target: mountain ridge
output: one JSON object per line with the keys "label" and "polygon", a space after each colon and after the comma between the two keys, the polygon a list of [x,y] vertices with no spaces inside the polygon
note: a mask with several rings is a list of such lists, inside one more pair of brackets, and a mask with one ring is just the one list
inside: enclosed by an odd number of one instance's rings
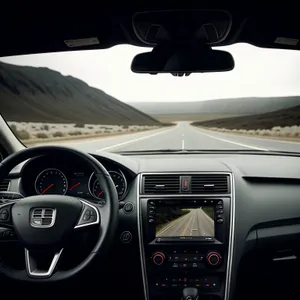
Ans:
{"label": "mountain ridge", "polygon": [[160,125],[158,121],[135,108],[107,94],[101,90],[90,86],[85,82],[77,78],[70,75],[64,76],[60,72],[44,67],[19,66],[0,62],[0,111],[7,121],[26,122],[80,123],[118,125]]}
{"label": "mountain ridge", "polygon": [[267,129],[271,129],[276,126],[284,127],[289,126],[300,126],[300,105],[296,106],[271,112],[253,115],[238,117],[224,118],[206,121],[195,122],[191,123],[195,126],[213,127],[231,129],[243,129],[250,130]]}
{"label": "mountain ridge", "polygon": [[190,102],[128,102],[128,104],[152,116],[163,115],[194,115],[198,113],[201,114],[220,114],[243,115],[251,115],[261,113],[265,113],[300,105],[300,96],[289,96],[285,97],[253,97],[231,98]]}

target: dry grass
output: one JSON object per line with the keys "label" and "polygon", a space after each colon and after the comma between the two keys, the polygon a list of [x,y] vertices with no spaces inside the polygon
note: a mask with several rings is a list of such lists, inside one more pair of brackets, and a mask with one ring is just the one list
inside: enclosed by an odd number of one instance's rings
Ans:
{"label": "dry grass", "polygon": [[[50,138],[43,140],[46,142],[42,142],[42,144],[46,144],[55,142],[59,143],[59,142],[63,143],[66,141],[70,141],[83,140],[81,141],[97,138],[125,135],[133,134],[136,132],[130,132],[126,131],[128,132],[122,132],[106,133],[100,132],[92,134],[86,135],[65,136],[61,138]],[[26,145],[32,146],[41,144],[41,139],[32,139],[24,141]],[[150,129],[145,129],[142,131],[148,131],[152,129]]]}
{"label": "dry grass", "polygon": [[286,132],[280,131],[280,127],[276,128],[276,130],[266,130],[262,129],[256,130],[231,130],[229,129],[212,127],[212,128],[197,126],[200,128],[202,128],[206,130],[210,130],[220,132],[232,134],[252,137],[256,137],[266,139],[278,140],[295,141],[299,142],[300,140],[300,132]]}

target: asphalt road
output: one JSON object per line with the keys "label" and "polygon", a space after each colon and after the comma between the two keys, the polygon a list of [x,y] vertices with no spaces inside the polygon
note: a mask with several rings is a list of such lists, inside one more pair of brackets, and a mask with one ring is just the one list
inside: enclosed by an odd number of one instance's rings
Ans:
{"label": "asphalt road", "polygon": [[175,220],[174,220],[167,224],[160,230],[157,236],[163,237],[182,236],[214,236],[214,222],[200,207],[195,209],[191,209],[189,213]]}
{"label": "asphalt road", "polygon": [[64,144],[85,151],[93,152],[110,151],[152,150],[167,149],[222,149],[231,150],[242,149],[290,151],[300,152],[300,142],[295,142],[257,138],[211,131],[196,128],[190,125],[189,122],[179,122],[176,126],[141,132],[125,135],[115,136],[103,138],[96,138],[92,140],[68,142],[62,143]]}

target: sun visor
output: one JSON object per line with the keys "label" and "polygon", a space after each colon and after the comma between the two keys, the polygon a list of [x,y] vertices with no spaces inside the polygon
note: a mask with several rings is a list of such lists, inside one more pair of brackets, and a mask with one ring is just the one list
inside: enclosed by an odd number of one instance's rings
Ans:
{"label": "sun visor", "polygon": [[299,29],[300,23],[299,18],[294,17],[291,15],[272,15],[270,14],[268,18],[260,17],[253,18],[249,18],[245,23],[241,32],[239,36],[239,41],[242,42],[250,43],[256,46],[263,47],[271,48],[290,49],[300,49],[300,33]]}
{"label": "sun visor", "polygon": [[146,44],[154,46],[154,45],[171,42],[179,43],[192,42],[199,42],[204,44],[213,45],[218,43],[224,40],[230,32],[232,20],[231,16],[227,11],[217,10],[171,10],[167,11],[139,12],[134,15],[132,21],[134,31],[139,40]]}

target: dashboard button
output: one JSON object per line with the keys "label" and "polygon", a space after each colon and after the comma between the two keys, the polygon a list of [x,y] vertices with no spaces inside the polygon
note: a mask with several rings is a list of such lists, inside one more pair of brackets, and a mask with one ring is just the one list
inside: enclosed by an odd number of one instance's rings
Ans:
{"label": "dashboard button", "polygon": [[221,218],[219,220],[218,218],[216,222],[220,224],[223,223],[224,220]]}
{"label": "dashboard button", "polygon": [[128,202],[124,205],[123,210],[124,212],[128,214],[133,212],[134,211],[134,207],[133,203],[129,202]]}
{"label": "dashboard button", "polygon": [[221,256],[219,252],[213,251],[211,252],[209,252],[206,257],[207,264],[210,266],[215,267],[219,266],[221,262]]}
{"label": "dashboard button", "polygon": [[125,231],[121,234],[120,238],[123,243],[127,243],[131,242],[132,238],[132,236],[131,232],[127,231]]}
{"label": "dashboard button", "polygon": [[161,252],[157,252],[153,255],[152,259],[153,263],[157,265],[162,265],[164,263],[165,259],[165,254]]}
{"label": "dashboard button", "polygon": [[221,210],[217,210],[216,213],[219,214],[223,214],[224,211],[220,209]]}
{"label": "dashboard button", "polygon": [[2,211],[1,209],[0,216],[0,220],[3,221],[7,221],[9,217],[9,214],[7,209],[3,209]]}

